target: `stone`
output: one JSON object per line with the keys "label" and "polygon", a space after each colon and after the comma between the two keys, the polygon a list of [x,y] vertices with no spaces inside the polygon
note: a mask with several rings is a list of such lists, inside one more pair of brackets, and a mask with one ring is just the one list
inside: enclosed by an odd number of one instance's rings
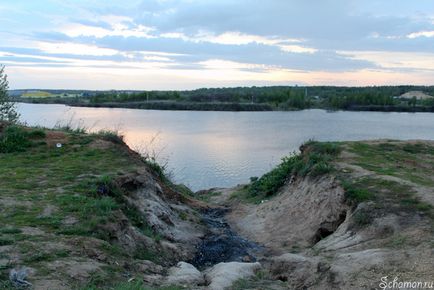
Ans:
{"label": "stone", "polygon": [[204,284],[204,278],[201,272],[192,265],[188,263],[184,262],[179,262],[175,267],[171,267],[168,272],[168,275],[166,280],[166,284],[171,285],[180,285],[187,286],[200,285]]}
{"label": "stone", "polygon": [[209,284],[207,289],[214,290],[222,290],[232,286],[233,283],[240,279],[245,279],[254,276],[257,271],[261,268],[261,264],[259,262],[253,263],[231,262],[226,263],[220,263],[207,270],[206,271],[205,276],[206,280]]}

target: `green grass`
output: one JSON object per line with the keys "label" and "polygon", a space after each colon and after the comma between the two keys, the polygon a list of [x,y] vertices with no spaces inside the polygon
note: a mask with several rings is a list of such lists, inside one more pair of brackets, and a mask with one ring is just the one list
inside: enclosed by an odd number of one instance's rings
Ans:
{"label": "green grass", "polygon": [[50,252],[42,252],[32,253],[34,254],[29,253],[26,256],[23,260],[23,262],[27,265],[32,265],[32,264],[44,261],[53,261],[58,259],[59,258],[64,258],[69,256],[69,251],[65,250],[56,250],[58,251]]}
{"label": "green grass", "polygon": [[104,140],[109,141],[116,144],[124,144],[124,139],[122,135],[117,131],[107,130],[101,130],[96,133],[92,134]]}
{"label": "green grass", "polygon": [[[168,180],[162,167],[157,164],[155,160],[141,160],[138,156],[134,156],[124,144],[122,138],[115,132],[105,131],[92,134],[83,134],[81,129],[69,129],[53,132],[49,130],[35,129],[12,126],[0,132],[0,141],[7,150],[0,151],[0,246],[13,246],[13,252],[21,257],[20,263],[29,265],[43,275],[47,270],[46,263],[78,256],[79,243],[85,245],[84,241],[95,238],[100,240],[94,246],[106,256],[116,261],[131,261],[134,257],[156,261],[171,259],[159,250],[140,249],[133,253],[127,253],[120,245],[116,244],[116,238],[110,228],[119,221],[119,216],[125,215],[131,224],[158,244],[162,237],[150,227],[143,214],[138,209],[126,202],[126,189],[120,188],[116,181],[117,176],[128,174],[136,174],[140,168],[149,165],[156,170],[154,174],[163,180]],[[106,289],[134,289],[135,285],[127,284],[114,288],[113,284],[122,280],[121,273],[126,269],[120,268],[109,273],[105,269],[95,274],[91,282],[102,286]],[[50,243],[68,244],[69,240],[75,247],[71,252],[65,250],[49,250],[44,246]],[[13,263],[0,271],[0,275],[7,275],[8,270],[18,265]],[[24,227],[40,231],[34,234],[25,235]],[[100,147],[99,139],[108,141],[107,146]],[[60,149],[53,145],[60,139],[63,145]],[[67,283],[71,282],[69,277],[63,277]],[[190,195],[186,188],[182,194]]]}
{"label": "green grass", "polygon": [[22,152],[33,145],[35,143],[34,139],[40,139],[45,137],[45,132],[39,129],[27,130],[21,127],[12,125],[6,127],[3,132],[0,132],[0,153]]}
{"label": "green grass", "polygon": [[395,176],[423,186],[434,187],[434,179],[431,172],[434,167],[434,146],[421,143],[412,143],[400,144],[393,141],[385,141],[385,142],[370,144],[359,142],[348,142],[349,146],[351,152],[357,154],[355,160],[355,164],[378,174]]}
{"label": "green grass", "polygon": [[3,246],[10,245],[14,244],[14,240],[13,239],[0,237],[0,246]]}
{"label": "green grass", "polygon": [[368,225],[376,218],[388,213],[402,214],[403,212],[410,213],[418,212],[434,220],[434,208],[429,204],[420,200],[412,187],[402,183],[377,177],[368,176],[350,180],[344,180],[341,182],[344,188],[347,200],[355,208],[359,203],[368,201],[372,203],[370,206],[356,211],[354,215],[353,220],[357,226],[364,226]]}
{"label": "green grass", "polygon": [[405,246],[409,241],[408,237],[400,235],[401,234],[395,234],[391,239],[388,244],[389,247],[396,248],[401,248]]}
{"label": "green grass", "polygon": [[248,194],[253,197],[264,198],[272,196],[293,176],[308,176],[317,177],[332,172],[334,168],[330,162],[337,156],[340,151],[339,145],[337,143],[327,142],[321,142],[310,141],[301,146],[302,153],[298,154],[294,154],[283,158],[281,163],[272,170],[259,178],[252,178],[248,190]]}
{"label": "green grass", "polygon": [[1,234],[18,234],[22,232],[22,230],[14,227],[4,227],[6,228],[1,228],[0,231]]}
{"label": "green grass", "polygon": [[[403,213],[412,214],[416,212],[434,220],[434,207],[420,199],[414,187],[421,186],[434,187],[432,172],[434,165],[434,146],[424,143],[406,143],[391,141],[370,143],[360,142],[346,142],[346,146],[354,156],[350,162],[372,172],[372,175],[356,178],[349,174],[340,173],[339,178],[345,190],[346,197],[350,204],[356,207],[358,203],[370,201],[369,206],[355,212],[353,219],[356,226],[360,227],[368,225],[376,218],[388,213],[399,215]],[[392,179],[387,176],[400,178],[397,180]]]}
{"label": "green grass", "polygon": [[359,187],[347,181],[342,181],[342,185],[345,191],[346,198],[350,201],[357,204],[366,201],[371,200],[374,198],[374,194],[369,190],[365,188],[361,187]]}

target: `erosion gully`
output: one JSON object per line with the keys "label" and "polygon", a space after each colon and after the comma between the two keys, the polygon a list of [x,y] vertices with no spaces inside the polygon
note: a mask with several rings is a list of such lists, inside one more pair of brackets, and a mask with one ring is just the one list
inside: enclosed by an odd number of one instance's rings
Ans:
{"label": "erosion gully", "polygon": [[212,266],[221,262],[231,262],[235,261],[240,262],[256,262],[256,256],[264,249],[256,243],[247,240],[241,237],[234,232],[226,221],[225,214],[230,210],[226,208],[214,208],[205,210],[202,213],[202,218],[204,223],[208,228],[208,233],[197,246],[197,255],[189,262],[199,269],[203,269]]}

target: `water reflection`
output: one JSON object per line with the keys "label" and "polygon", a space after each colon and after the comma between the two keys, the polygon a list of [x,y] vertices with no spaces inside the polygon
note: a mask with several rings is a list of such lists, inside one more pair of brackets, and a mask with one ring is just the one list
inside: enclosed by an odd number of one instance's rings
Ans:
{"label": "water reflection", "polygon": [[249,177],[261,175],[279,162],[280,158],[296,150],[304,142],[309,139],[322,140],[355,140],[384,138],[397,139],[434,139],[434,114],[426,113],[337,112],[330,113],[322,110],[309,110],[297,112],[205,112],[179,111],[153,111],[126,109],[92,108],[72,108],[61,105],[18,104],[21,118],[30,125],[37,125],[52,127],[59,123],[65,124],[71,121],[95,131],[102,129],[120,130],[125,136],[126,141],[133,149],[154,153],[162,163],[167,160],[176,182],[186,183],[195,190],[206,188],[231,186],[248,181]]}

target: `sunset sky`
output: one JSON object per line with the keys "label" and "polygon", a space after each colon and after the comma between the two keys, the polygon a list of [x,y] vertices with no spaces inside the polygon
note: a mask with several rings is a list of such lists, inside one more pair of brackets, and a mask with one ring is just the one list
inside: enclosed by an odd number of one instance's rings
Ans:
{"label": "sunset sky", "polygon": [[5,64],[11,88],[116,89],[190,89],[202,87],[269,85],[354,85],[419,84],[434,85],[434,0],[285,0],[251,1],[165,0],[134,1],[124,0],[107,1],[91,0],[0,0],[0,64]]}

